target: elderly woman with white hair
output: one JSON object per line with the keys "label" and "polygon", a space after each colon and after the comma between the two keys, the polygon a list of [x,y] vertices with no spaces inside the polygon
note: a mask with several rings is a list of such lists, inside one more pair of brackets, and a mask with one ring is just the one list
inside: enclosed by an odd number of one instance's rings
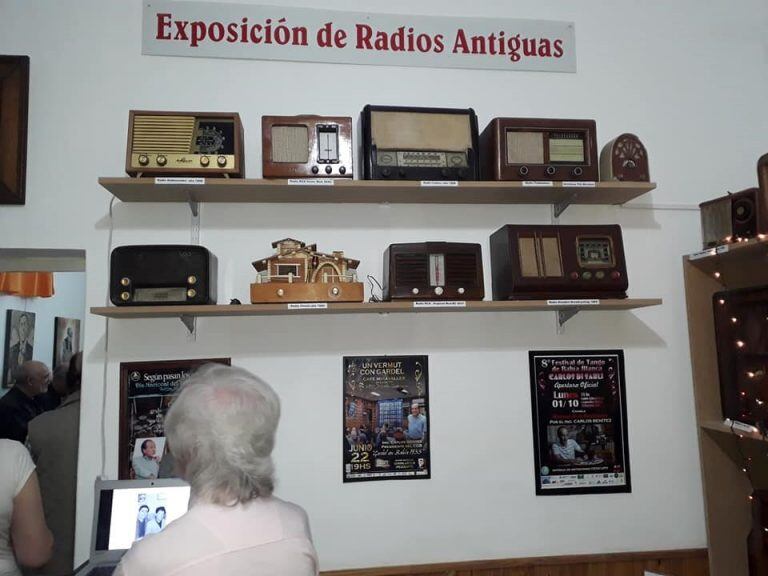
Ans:
{"label": "elderly woman with white hair", "polygon": [[160,531],[136,543],[123,558],[115,573],[119,576],[148,576],[161,575],[195,576],[212,575],[309,576],[317,574],[317,560],[310,534],[307,516],[303,509],[273,496],[273,465],[271,457],[280,411],[279,399],[270,386],[243,369],[211,364],[201,368],[186,381],[167,415],[165,423],[167,441],[175,461],[177,474],[191,485],[190,511]]}

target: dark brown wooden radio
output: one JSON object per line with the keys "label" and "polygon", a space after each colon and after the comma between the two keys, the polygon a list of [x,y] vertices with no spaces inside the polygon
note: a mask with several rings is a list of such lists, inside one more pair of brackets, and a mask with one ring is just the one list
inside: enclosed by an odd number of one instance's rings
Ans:
{"label": "dark brown wooden radio", "polygon": [[611,180],[638,182],[650,180],[647,151],[637,136],[629,133],[624,133],[607,143],[603,148],[600,155],[600,178],[604,181],[613,181]]}
{"label": "dark brown wooden radio", "polygon": [[238,113],[218,113],[151,111],[130,110],[126,162],[126,172],[132,176],[150,175],[161,176],[243,177],[245,173],[244,162],[244,141],[242,125]]}
{"label": "dark brown wooden radio", "polygon": [[768,205],[765,201],[765,197],[758,188],[750,188],[699,204],[700,210],[703,247],[707,248],[751,238],[768,231]]}
{"label": "dark brown wooden radio", "polygon": [[484,296],[484,287],[481,248],[479,244],[446,242],[427,242],[419,243],[391,244],[384,253],[384,300],[402,299],[409,300],[482,300]]}
{"label": "dark brown wooden radio", "polygon": [[592,120],[517,118],[494,118],[483,131],[480,136],[481,164],[481,179],[486,180],[517,181],[537,180],[560,181],[598,181],[598,162],[596,138],[596,122]]}
{"label": "dark brown wooden radio", "polygon": [[352,133],[352,117],[338,117],[307,115],[297,116],[262,116],[262,161],[264,178],[309,178],[316,177],[339,178],[353,178]]}
{"label": "dark brown wooden radio", "polygon": [[621,229],[618,225],[574,225],[568,226],[546,225],[506,225],[492,235],[490,241],[494,300],[530,299],[625,298],[628,284]]}

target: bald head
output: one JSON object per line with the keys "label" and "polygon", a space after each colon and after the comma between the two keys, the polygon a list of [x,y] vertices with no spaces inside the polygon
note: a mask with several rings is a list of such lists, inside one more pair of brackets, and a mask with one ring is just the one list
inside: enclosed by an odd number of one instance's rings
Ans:
{"label": "bald head", "polygon": [[51,374],[49,368],[43,363],[35,360],[23,363],[13,374],[15,386],[31,398],[45,392],[51,379]]}

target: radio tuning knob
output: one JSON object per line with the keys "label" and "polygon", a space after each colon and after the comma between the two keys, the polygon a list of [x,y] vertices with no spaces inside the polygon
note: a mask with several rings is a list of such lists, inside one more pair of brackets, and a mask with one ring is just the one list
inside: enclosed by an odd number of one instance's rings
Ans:
{"label": "radio tuning knob", "polygon": [[412,291],[413,294],[415,295],[419,294],[419,289],[417,288],[413,288]]}
{"label": "radio tuning knob", "polygon": [[121,300],[126,301],[130,299],[130,293],[126,291],[127,292],[122,292],[120,296]]}
{"label": "radio tuning knob", "polygon": [[326,174],[331,174],[332,172],[332,167],[330,165],[326,165],[325,170]]}
{"label": "radio tuning knob", "polygon": [[346,167],[342,166],[339,169],[339,173],[343,175],[346,173]]}
{"label": "radio tuning knob", "polygon": [[398,172],[398,176],[401,178],[405,178],[406,176],[406,171],[403,169],[399,169]]}
{"label": "radio tuning knob", "polygon": [[580,279],[579,278],[579,273],[575,271],[570,274],[571,279],[576,280]]}
{"label": "radio tuning knob", "polygon": [[280,298],[281,297],[285,294],[284,289],[280,288],[277,290],[277,294]]}
{"label": "radio tuning knob", "polygon": [[192,275],[190,275],[187,280],[188,284],[193,285],[197,283],[197,280],[196,276]]}
{"label": "radio tuning knob", "polygon": [[201,156],[200,158],[200,162],[201,166],[206,167],[210,165],[210,158],[207,156]]}
{"label": "radio tuning knob", "polygon": [[461,287],[457,290],[459,294],[463,295],[465,293],[465,289],[462,287]]}
{"label": "radio tuning knob", "polygon": [[318,166],[314,165],[316,166],[312,166],[311,170],[313,174],[317,174],[319,171],[319,170]]}
{"label": "radio tuning knob", "polygon": [[381,175],[386,178],[388,178],[391,174],[391,170],[388,168],[383,168],[381,171]]}
{"label": "radio tuning knob", "polygon": [[444,291],[442,287],[439,286],[435,288],[435,294],[439,296],[440,295],[442,295]]}
{"label": "radio tuning knob", "polygon": [[167,159],[165,155],[158,155],[156,159],[157,164],[160,166],[165,166],[167,163]]}
{"label": "radio tuning knob", "polygon": [[138,156],[138,161],[140,165],[145,166],[149,163],[149,158],[146,154],[142,154]]}
{"label": "radio tuning knob", "polygon": [[619,279],[621,277],[621,273],[618,271],[615,271],[611,272],[611,278],[615,280]]}
{"label": "radio tuning knob", "polygon": [[583,169],[580,167],[575,167],[572,171],[572,175],[577,176],[581,176],[583,173]]}
{"label": "radio tuning knob", "polygon": [[331,294],[334,296],[338,296],[340,293],[340,289],[337,287],[333,287],[331,290]]}
{"label": "radio tuning knob", "polygon": [[442,168],[440,173],[444,178],[448,178],[449,174],[449,172],[446,168]]}
{"label": "radio tuning knob", "polygon": [[556,172],[556,168],[553,166],[547,166],[546,170],[546,174],[550,176],[553,176]]}
{"label": "radio tuning knob", "polygon": [[527,166],[521,166],[518,171],[521,176],[527,176],[529,172],[529,170]]}
{"label": "radio tuning knob", "polygon": [[226,166],[227,164],[227,157],[223,155],[221,155],[217,157],[217,162],[218,166],[222,168]]}
{"label": "radio tuning knob", "polygon": [[129,286],[130,284],[130,279],[127,277],[123,277],[120,282],[122,286]]}
{"label": "radio tuning knob", "polygon": [[195,289],[191,289],[187,290],[187,297],[189,298],[193,298],[195,297],[197,293]]}

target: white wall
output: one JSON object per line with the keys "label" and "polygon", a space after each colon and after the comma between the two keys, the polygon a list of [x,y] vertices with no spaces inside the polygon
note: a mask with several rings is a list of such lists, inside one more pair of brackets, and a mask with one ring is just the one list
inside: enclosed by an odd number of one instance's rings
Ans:
{"label": "white wall", "polygon": [[[49,298],[24,298],[6,295],[0,295],[0,343],[5,343],[6,323],[6,310],[23,310],[35,314],[35,326],[33,359],[43,362],[52,368],[53,356],[55,324],[55,317],[63,317],[81,320],[81,328],[85,317],[85,303],[86,275],[82,272],[56,272],[54,276],[54,284],[55,294]],[[2,353],[0,349],[0,366],[3,362]],[[0,389],[1,397],[8,389]]]}
{"label": "white wall", "polygon": [[[272,382],[285,402],[276,453],[280,496],[299,502],[309,511],[322,569],[504,557],[699,547],[706,543],[680,257],[700,247],[698,215],[693,211],[572,207],[562,217],[561,223],[620,223],[624,229],[632,297],[664,297],[663,307],[626,313],[584,313],[569,322],[564,335],[556,335],[552,314],[284,317],[201,320],[197,342],[189,342],[178,320],[111,321],[105,384],[103,380],[105,319],[87,317],[78,522],[78,555],[88,550],[92,479],[101,472],[101,391],[106,386],[106,473],[116,475],[118,372],[120,361],[226,355]],[[755,160],[768,149],[768,120],[763,110],[768,83],[766,31],[768,8],[764,0],[649,2],[623,0],[578,2],[422,0],[416,10],[425,14],[570,20],[576,22],[578,74],[517,73],[146,57],[140,55],[140,1],[37,2],[0,0],[0,53],[24,53],[32,56],[27,207],[0,209],[0,243],[7,246],[85,248],[88,253],[87,305],[103,305],[107,288],[109,197],[95,179],[123,174],[128,109],[239,110],[245,126],[248,177],[260,177],[260,115],[305,113],[358,115],[365,103],[475,107],[482,127],[494,115],[596,118],[600,145],[624,130],[638,134],[648,148],[656,191],[638,203],[691,204],[755,184]],[[535,497],[526,351],[531,349],[616,346],[625,349],[633,493],[622,496]],[[482,241],[504,223],[549,223],[547,207],[491,206],[430,206],[226,205],[204,205],[202,242],[220,257],[221,303],[233,296],[247,302],[252,260],[271,254],[270,242],[289,235],[361,259],[361,274],[381,275],[381,254],[388,243],[423,240]],[[403,353],[430,354],[433,450],[432,481],[341,484],[341,355]],[[115,244],[189,241],[189,213],[185,206],[115,204]],[[324,7],[362,11],[383,9],[382,3],[329,0]],[[391,0],[386,10],[410,14],[414,2]]]}

